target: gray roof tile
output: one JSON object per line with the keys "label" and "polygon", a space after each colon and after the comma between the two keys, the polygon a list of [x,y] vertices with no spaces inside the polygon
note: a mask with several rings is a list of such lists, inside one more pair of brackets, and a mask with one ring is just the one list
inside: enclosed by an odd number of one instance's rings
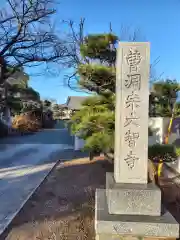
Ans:
{"label": "gray roof tile", "polygon": [[69,98],[68,96],[67,102],[67,104],[66,102],[68,108],[70,109],[77,110],[81,108],[82,106],[82,102],[87,99],[88,96],[70,96]]}

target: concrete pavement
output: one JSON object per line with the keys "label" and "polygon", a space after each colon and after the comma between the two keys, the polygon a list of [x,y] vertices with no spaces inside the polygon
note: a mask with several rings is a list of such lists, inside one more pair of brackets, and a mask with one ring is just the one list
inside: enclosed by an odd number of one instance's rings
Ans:
{"label": "concrete pavement", "polygon": [[70,154],[69,156],[73,155],[73,139],[68,133],[67,129],[57,129],[45,130],[31,135],[20,137],[13,137],[0,140],[0,204],[0,234],[2,233],[19,211],[31,195],[44,179],[54,166],[56,164],[57,160],[64,159],[66,155]]}

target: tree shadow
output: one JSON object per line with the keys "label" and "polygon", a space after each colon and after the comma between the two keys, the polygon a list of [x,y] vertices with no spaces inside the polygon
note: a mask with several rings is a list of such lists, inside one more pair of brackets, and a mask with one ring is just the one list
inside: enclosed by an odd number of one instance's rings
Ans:
{"label": "tree shadow", "polygon": [[45,129],[35,133],[24,135],[18,135],[10,136],[3,138],[0,139],[0,145],[7,144],[12,144],[10,145],[17,144],[15,145],[20,144],[65,144],[74,145],[74,136],[70,136],[67,129]]}
{"label": "tree shadow", "polygon": [[[83,157],[75,163],[70,162],[64,167],[60,166],[54,170],[53,174],[49,175],[41,185],[35,192],[24,206],[19,213],[14,219],[2,236],[4,240],[5,238],[13,228],[18,228],[16,227],[22,226],[27,223],[38,222],[45,222],[49,220],[58,221],[80,213],[85,214],[89,214],[89,211],[94,212],[94,202],[95,192],[96,188],[105,188],[105,180],[106,172],[108,171],[113,172],[113,166],[106,161],[101,160],[97,161],[88,161],[84,159],[87,159]],[[29,178],[36,178],[36,174],[31,174]],[[74,159],[79,158],[78,152],[76,153]],[[80,158],[82,155],[80,152]],[[67,156],[67,160],[70,158]]]}

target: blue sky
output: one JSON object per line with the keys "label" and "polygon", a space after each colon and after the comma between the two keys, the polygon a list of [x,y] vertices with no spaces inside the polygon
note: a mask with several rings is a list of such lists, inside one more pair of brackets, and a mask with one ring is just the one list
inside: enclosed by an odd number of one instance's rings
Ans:
{"label": "blue sky", "polygon": [[[120,36],[122,27],[129,28],[131,33],[135,29],[140,29],[140,40],[145,41],[151,41],[151,63],[158,57],[160,57],[160,61],[156,66],[157,75],[163,73],[163,78],[169,77],[170,78],[176,78],[179,82],[180,78],[180,0],[153,0],[149,1],[145,0],[92,0],[88,1],[80,0],[61,0],[58,6],[58,14],[55,21],[62,19],[72,19],[78,23],[81,17],[85,17],[86,19],[85,29],[86,33],[103,32],[107,32],[109,27],[109,22],[111,22],[113,30],[116,34]],[[70,90],[66,87],[63,87],[63,72],[56,77],[38,76],[40,77],[34,76],[30,78],[30,85],[40,92],[42,97],[48,97],[56,99],[60,103],[64,103],[66,99],[69,95],[77,95],[81,94]]]}

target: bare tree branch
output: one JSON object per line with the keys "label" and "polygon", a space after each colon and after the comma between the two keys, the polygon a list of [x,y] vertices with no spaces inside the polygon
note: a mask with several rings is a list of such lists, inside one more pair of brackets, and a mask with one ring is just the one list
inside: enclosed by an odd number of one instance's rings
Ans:
{"label": "bare tree branch", "polygon": [[0,11],[0,58],[3,58],[7,65],[12,69],[11,73],[6,73],[5,79],[9,78],[9,74],[13,74],[18,68],[26,66],[36,66],[43,63],[54,62],[61,64],[68,56],[66,49],[65,40],[61,39],[60,38],[55,31],[55,30],[50,24],[50,17],[56,12],[53,6],[53,0],[7,0],[8,6],[7,8]]}
{"label": "bare tree branch", "polygon": [[[81,19],[80,22],[78,29],[73,21],[69,21],[63,22],[69,26],[70,32],[68,33],[67,44],[67,50],[69,57],[67,62],[67,66],[75,70],[70,73],[71,74],[65,76],[65,85],[76,91],[84,91],[84,89],[80,89],[78,83],[79,79],[77,76],[77,68],[79,64],[90,63],[91,60],[87,58],[82,58],[80,52],[80,47],[84,42],[85,35],[84,34],[84,29],[85,19]],[[127,41],[144,41],[144,37],[142,35],[140,31],[140,29],[138,29],[131,31],[130,27],[126,27],[122,26],[121,29],[119,38],[121,42],[122,41],[126,40]],[[150,83],[152,83],[158,80],[161,75],[157,77],[156,73],[155,72],[155,67],[159,62],[160,61],[160,57],[159,57],[154,60],[150,66]],[[118,44],[111,44],[112,51],[116,51],[117,45]],[[109,25],[109,32],[113,34],[113,30],[111,22]],[[115,67],[115,61],[112,61],[112,67]],[[106,83],[106,85],[110,85],[110,83]],[[104,87],[106,86],[101,86]]]}

